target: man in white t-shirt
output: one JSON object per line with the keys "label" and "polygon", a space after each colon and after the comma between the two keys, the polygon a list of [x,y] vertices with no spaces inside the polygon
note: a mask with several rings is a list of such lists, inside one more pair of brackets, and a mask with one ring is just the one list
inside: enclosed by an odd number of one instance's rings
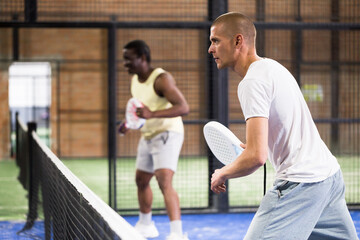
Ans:
{"label": "man in white t-shirt", "polygon": [[218,69],[230,68],[238,74],[242,80],[238,87],[238,96],[246,122],[246,144],[241,146],[246,150],[232,163],[214,172],[211,181],[211,190],[217,193],[226,192],[225,181],[231,178],[243,177],[252,173],[265,164],[267,158],[271,162],[276,171],[276,180],[273,187],[265,195],[245,237],[247,239],[358,239],[355,228],[345,202],[345,188],[339,164],[320,137],[309,110],[295,79],[288,70],[276,61],[258,56],[255,47],[256,30],[251,20],[240,13],[228,13],[222,15],[215,20],[211,27],[209,53],[213,55]]}

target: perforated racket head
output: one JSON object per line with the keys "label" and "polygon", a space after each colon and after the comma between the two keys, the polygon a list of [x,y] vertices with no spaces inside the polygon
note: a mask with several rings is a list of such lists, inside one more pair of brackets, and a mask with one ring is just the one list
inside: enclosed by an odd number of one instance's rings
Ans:
{"label": "perforated racket head", "polygon": [[207,143],[210,149],[216,158],[225,165],[226,165],[232,162],[242,153],[244,149],[239,146],[241,142],[228,128],[216,121],[212,121],[205,124],[203,130],[204,136]]}
{"label": "perforated racket head", "polygon": [[130,129],[138,129],[142,127],[145,123],[146,120],[143,118],[139,118],[136,114],[136,109],[144,106],[138,99],[134,98],[130,98],[127,103],[125,115],[126,121],[126,127]]}

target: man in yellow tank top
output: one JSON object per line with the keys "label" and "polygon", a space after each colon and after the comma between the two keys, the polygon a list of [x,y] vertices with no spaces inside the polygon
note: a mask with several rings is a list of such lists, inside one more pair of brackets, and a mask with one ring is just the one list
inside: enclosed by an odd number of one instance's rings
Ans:
{"label": "man in yellow tank top", "polygon": [[[146,238],[153,238],[159,235],[158,231],[152,219],[151,207],[152,203],[152,191],[150,187],[150,179],[155,176],[164,198],[166,208],[170,221],[170,235],[166,238],[169,240],[178,240],[176,239],[188,240],[187,236],[183,234],[182,227],[180,207],[178,195],[172,185],[172,179],[176,169],[178,160],[184,137],[184,129],[181,116],[188,114],[189,108],[186,100],[181,92],[177,87],[174,79],[171,74],[160,68],[153,68],[150,64],[151,61],[150,50],[146,43],[140,40],[134,40],[125,45],[123,51],[124,65],[130,74],[134,74],[131,80],[131,95],[143,103],[145,107],[137,109],[137,116],[147,119],[141,130],[142,135],[139,142],[136,163],[136,182],[138,190],[138,199],[140,207],[139,220],[135,226]],[[124,134],[127,130],[123,124],[119,130]]]}

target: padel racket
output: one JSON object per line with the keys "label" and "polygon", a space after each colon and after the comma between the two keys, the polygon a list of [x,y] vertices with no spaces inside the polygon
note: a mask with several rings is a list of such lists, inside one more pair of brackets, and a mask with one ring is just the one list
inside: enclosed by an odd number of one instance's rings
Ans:
{"label": "padel racket", "polygon": [[226,165],[232,162],[242,153],[244,149],[240,145],[241,141],[226,127],[220,123],[215,121],[211,121],[206,124],[203,129],[204,136],[207,143],[210,149],[216,158],[222,163]]}
{"label": "padel racket", "polygon": [[[134,98],[130,98],[127,103],[126,107],[125,116],[125,127],[129,129],[140,129],[145,123],[146,119],[142,118],[139,118],[136,113],[137,108],[140,108],[144,106],[138,99]],[[123,122],[117,122],[117,124],[121,124]]]}

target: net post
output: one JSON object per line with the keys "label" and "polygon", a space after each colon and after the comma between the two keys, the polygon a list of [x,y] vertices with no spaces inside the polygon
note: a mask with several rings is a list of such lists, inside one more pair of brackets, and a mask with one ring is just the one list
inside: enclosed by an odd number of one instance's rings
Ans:
{"label": "net post", "polygon": [[19,137],[20,139],[19,132],[19,122],[18,124],[19,113],[20,112],[16,111],[15,116],[15,137],[16,135],[15,140],[15,158],[18,165],[19,162]]}
{"label": "net post", "polygon": [[10,142],[10,157],[13,158],[15,153],[14,152],[14,145],[12,139],[12,134],[14,130],[13,125],[13,121],[12,112],[10,108],[9,112],[10,126],[10,132],[9,136]]}
{"label": "net post", "polygon": [[27,219],[25,225],[21,231],[27,230],[32,228],[38,215],[37,211],[38,199],[38,185],[39,181],[37,181],[34,173],[35,173],[36,164],[33,162],[35,161],[34,154],[34,146],[35,146],[33,137],[32,136],[32,132],[36,132],[37,127],[35,122],[28,122],[27,126],[28,128],[27,136],[28,140],[28,196],[28,210]]}
{"label": "net post", "polygon": [[16,164],[19,168],[19,173],[17,178],[18,180],[26,191],[28,190],[28,143],[27,139],[28,138],[24,139],[24,135],[28,136],[27,135],[27,129],[24,129],[19,118],[19,114],[20,113],[16,112],[15,117],[15,131],[16,137],[15,156]]}

